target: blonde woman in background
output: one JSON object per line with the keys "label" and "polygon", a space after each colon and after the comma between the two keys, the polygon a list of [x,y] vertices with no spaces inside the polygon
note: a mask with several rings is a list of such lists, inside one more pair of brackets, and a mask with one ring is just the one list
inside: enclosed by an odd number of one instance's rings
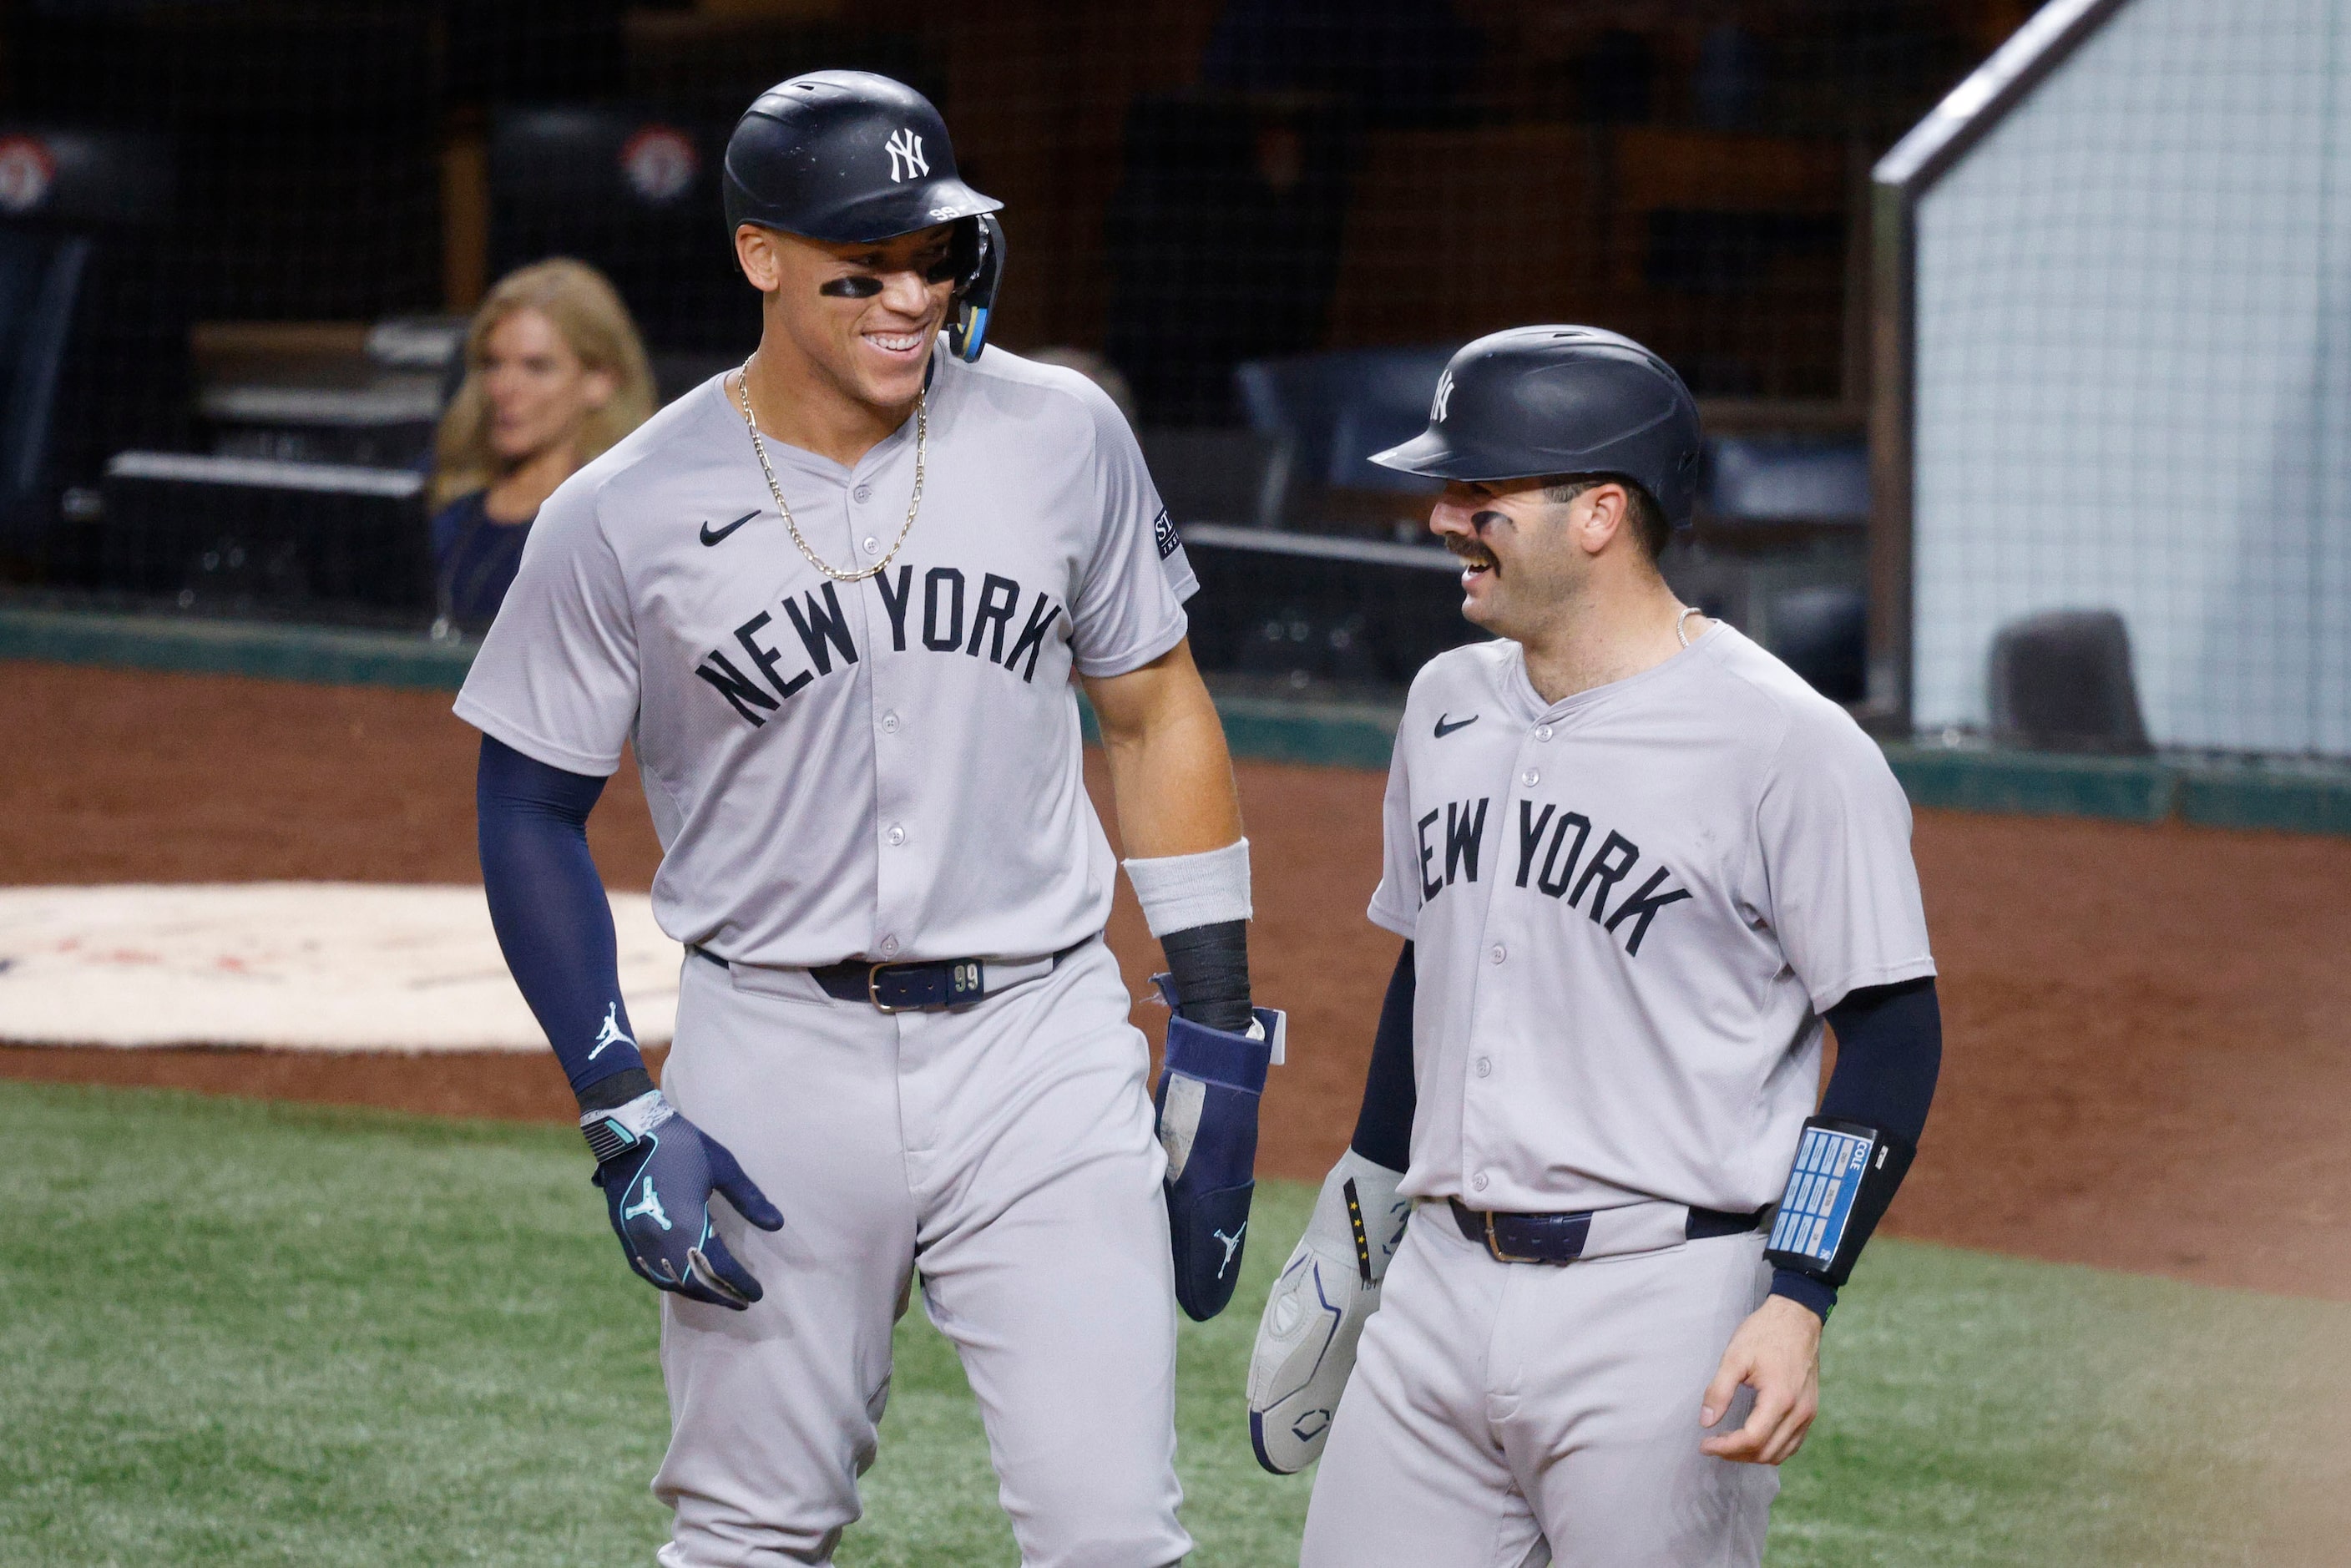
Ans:
{"label": "blonde woman in background", "polygon": [[578,260],[555,258],[519,267],[496,284],[474,316],[465,342],[465,374],[437,430],[432,532],[440,617],[445,625],[475,632],[487,628],[514,578],[525,539],[540,506],[565,478],[641,424],[653,412],[653,386],[645,352],[628,309],[603,274]]}

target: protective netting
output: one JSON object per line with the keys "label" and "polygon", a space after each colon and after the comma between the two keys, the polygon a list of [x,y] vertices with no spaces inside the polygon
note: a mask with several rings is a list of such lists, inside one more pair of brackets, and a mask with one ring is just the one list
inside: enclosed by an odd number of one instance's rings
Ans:
{"label": "protective netting", "polygon": [[[2351,356],[2344,352],[2350,242],[2351,17],[2335,0],[2132,0],[2116,9],[1917,199],[1916,228],[1914,709],[1928,730],[2029,732],[2034,722],[2105,733],[2111,745],[2351,755]],[[2118,670],[2135,682],[2145,730],[2096,693]]]}
{"label": "protective netting", "polygon": [[[853,5],[813,0],[624,7],[607,0],[28,0],[0,13],[0,555],[20,584],[161,608],[424,624],[447,610],[434,590],[427,483],[349,482],[317,467],[424,475],[465,315],[508,268],[555,254],[586,258],[614,280],[644,335],[664,397],[746,353],[758,325],[717,213],[717,157],[734,117],[762,87],[806,68],[862,66],[912,81],[942,104],[967,178],[1006,203],[1012,256],[994,340],[1071,356],[1122,387],[1178,520],[1392,538],[1420,503],[1362,457],[1416,425],[1443,352],[1485,329],[1551,319],[1624,329],[1665,352],[1719,417],[1726,472],[1764,478],[1708,496],[1713,603],[1768,621],[1766,588],[1858,581],[1867,175],[1872,160],[2032,8],[2023,0],[1165,0],[1132,6]],[[1361,674],[1364,635],[1301,613],[1238,628],[1233,659],[1268,674]],[[237,460],[239,468],[118,461],[125,451]]]}

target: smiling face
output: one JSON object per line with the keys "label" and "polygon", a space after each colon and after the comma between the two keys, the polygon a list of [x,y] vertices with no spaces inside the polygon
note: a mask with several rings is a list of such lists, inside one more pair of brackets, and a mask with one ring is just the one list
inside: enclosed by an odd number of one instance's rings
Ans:
{"label": "smiling face", "polygon": [[487,443],[496,457],[511,467],[559,446],[576,446],[589,414],[613,397],[618,381],[610,371],[588,368],[548,314],[528,307],[513,310],[494,326],[482,342],[481,383],[488,409]]}
{"label": "smiling face", "polygon": [[1464,616],[1499,636],[1528,642],[1590,591],[1595,565],[1604,549],[1637,546],[1625,532],[1628,492],[1614,481],[1596,484],[1562,502],[1548,497],[1545,478],[1483,482],[1450,481],[1432,511],[1430,528],[1463,562]]}
{"label": "smiling face", "polygon": [[935,338],[953,304],[952,225],[943,225],[866,245],[827,244],[745,224],[737,233],[737,252],[747,276],[766,296],[763,308],[768,331],[820,380],[859,404],[876,410],[904,410],[921,392]]}

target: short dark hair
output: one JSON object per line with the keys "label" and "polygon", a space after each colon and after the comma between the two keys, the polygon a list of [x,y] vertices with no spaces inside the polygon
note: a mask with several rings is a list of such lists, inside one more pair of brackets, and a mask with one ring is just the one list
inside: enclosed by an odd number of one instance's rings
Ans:
{"label": "short dark hair", "polygon": [[1644,485],[1625,476],[1610,474],[1558,476],[1546,481],[1543,491],[1547,502],[1563,505],[1601,484],[1615,483],[1628,494],[1634,536],[1652,566],[1660,560],[1670,541],[1672,529],[1659,504]]}

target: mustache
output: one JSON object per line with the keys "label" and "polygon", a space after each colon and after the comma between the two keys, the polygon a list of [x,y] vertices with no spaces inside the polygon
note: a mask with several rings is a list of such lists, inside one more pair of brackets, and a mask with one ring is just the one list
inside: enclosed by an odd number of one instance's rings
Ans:
{"label": "mustache", "polygon": [[1496,558],[1483,541],[1484,531],[1494,525],[1507,520],[1507,515],[1498,510],[1488,509],[1476,512],[1469,520],[1476,533],[1472,535],[1446,535],[1443,542],[1448,550],[1466,562],[1489,568],[1499,566]]}

